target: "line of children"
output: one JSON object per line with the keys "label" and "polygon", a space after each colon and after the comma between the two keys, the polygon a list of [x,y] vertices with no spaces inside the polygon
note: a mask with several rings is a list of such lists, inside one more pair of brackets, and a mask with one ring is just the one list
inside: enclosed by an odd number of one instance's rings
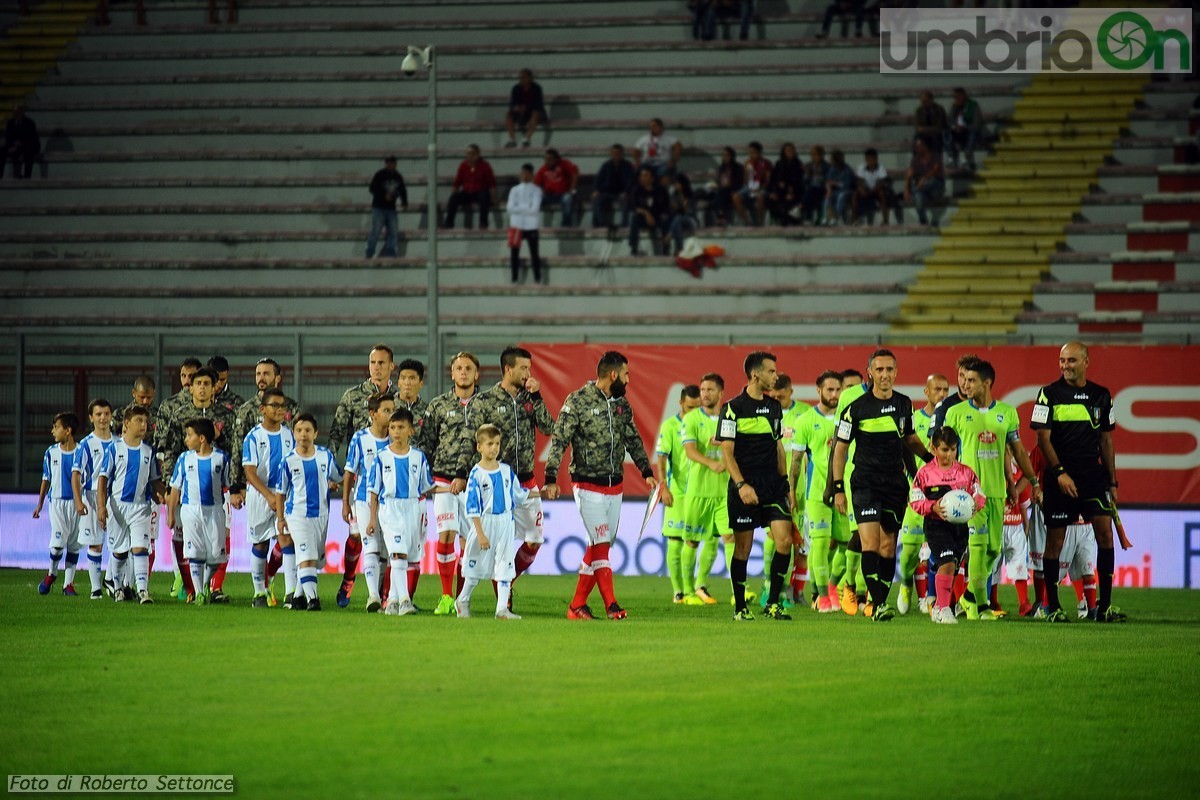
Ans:
{"label": "line of children", "polygon": [[[72,470],[78,448],[75,437],[79,427],[78,417],[72,413],[60,413],[54,417],[51,428],[54,444],[47,448],[43,460],[42,477],[37,504],[32,515],[33,519],[39,519],[47,499],[51,532],[49,541],[50,565],[48,572],[38,586],[38,592],[46,596],[57,579],[60,560],[66,555],[63,592],[67,596],[75,596],[74,577],[79,556],[79,517],[72,489]],[[93,586],[92,599],[102,598],[102,592],[98,586]]]}
{"label": "line of children", "polygon": [[130,590],[126,561],[131,555],[134,587],[139,602],[144,605],[153,603],[149,591],[149,558],[157,505],[162,501],[164,493],[157,460],[152,447],[144,441],[150,423],[148,410],[135,406],[124,415],[122,437],[106,450],[99,472],[97,495],[97,522],[100,528],[106,530],[111,558],[116,562],[113,570],[114,600],[125,601]]}
{"label": "line of children", "polygon": [[194,591],[187,598],[188,602],[204,606],[211,598],[210,581],[218,566],[228,560],[225,533],[226,526],[225,495],[230,485],[230,461],[225,452],[212,446],[217,433],[210,419],[194,419],[184,424],[186,450],[176,461],[170,484],[171,490],[168,501],[168,527],[174,529],[178,520],[183,530],[184,556],[188,563]]}

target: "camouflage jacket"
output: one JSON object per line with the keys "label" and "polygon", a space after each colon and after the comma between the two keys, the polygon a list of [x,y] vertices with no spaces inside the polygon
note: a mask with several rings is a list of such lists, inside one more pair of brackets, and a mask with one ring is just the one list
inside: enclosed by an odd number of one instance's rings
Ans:
{"label": "camouflage jacket", "polygon": [[160,419],[156,432],[154,446],[160,460],[162,473],[165,481],[169,481],[176,461],[186,448],[184,426],[190,419],[203,418],[212,420],[216,433],[215,447],[224,451],[229,457],[231,469],[230,473],[233,491],[241,491],[244,487],[241,462],[241,443],[234,441],[236,422],[233,412],[225,406],[214,403],[204,409],[197,408],[193,403],[172,405],[165,413],[160,408]]}
{"label": "camouflage jacket", "polygon": [[191,394],[189,389],[185,387],[178,392],[164,400],[160,405],[158,411],[160,418],[171,413],[170,410],[173,406],[178,405],[188,404],[192,402]]}
{"label": "camouflage jacket", "polygon": [[[112,431],[115,436],[121,436],[124,417],[128,411],[139,404],[132,402],[125,406],[114,410],[112,421]],[[149,415],[148,426],[145,441],[153,445],[159,420],[160,409],[152,406],[147,408]]]}
{"label": "camouflage jacket", "polygon": [[535,459],[535,429],[547,435],[553,433],[554,421],[540,393],[530,393],[522,387],[514,399],[499,382],[490,389],[478,393],[468,407],[462,434],[458,466],[454,477],[466,478],[470,469],[478,459],[475,438],[478,427],[489,423],[497,426],[503,435],[499,460],[509,465],[522,483],[533,478]]}
{"label": "camouflage jacket", "polygon": [[430,462],[434,476],[448,480],[455,479],[462,447],[462,430],[465,422],[468,405],[474,400],[475,394],[464,403],[452,390],[430,401],[423,413],[418,435],[423,450]]}
{"label": "camouflage jacket", "polygon": [[[337,459],[342,445],[348,443],[355,433],[370,424],[369,412],[366,404],[372,395],[379,391],[369,379],[346,390],[341,399],[335,413],[328,435],[328,449]],[[383,391],[394,394],[397,388],[390,381]]]}
{"label": "camouflage jacket", "polygon": [[[262,392],[256,392],[255,396],[243,403],[235,412],[235,433],[234,440],[240,449],[246,435],[257,425],[264,420],[261,412]],[[285,397],[286,406],[284,424],[290,427],[291,422],[300,411],[297,403],[290,398]]]}
{"label": "camouflage jacket", "polygon": [[214,404],[222,405],[229,409],[236,416],[237,412],[246,401],[243,397],[231,389],[227,385],[224,390],[213,398]]}
{"label": "camouflage jacket", "polygon": [[410,441],[410,445],[427,453],[423,438],[423,429],[422,422],[429,406],[419,395],[414,403],[409,404],[396,395],[395,400],[395,406],[397,410],[404,408],[412,412],[414,420],[414,435]]}
{"label": "camouflage jacket", "polygon": [[623,477],[625,456],[628,451],[643,477],[650,478],[653,474],[642,438],[634,420],[632,408],[627,398],[608,398],[593,381],[567,396],[555,425],[546,467],[546,483],[555,482],[566,447],[573,449],[570,470],[572,480],[608,486],[620,485]]}

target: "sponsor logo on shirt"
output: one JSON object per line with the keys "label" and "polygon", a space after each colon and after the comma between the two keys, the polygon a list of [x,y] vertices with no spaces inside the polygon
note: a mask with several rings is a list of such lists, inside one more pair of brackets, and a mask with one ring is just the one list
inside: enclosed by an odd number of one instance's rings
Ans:
{"label": "sponsor logo on shirt", "polygon": [[897,411],[897,409],[894,405],[890,405],[880,409],[880,413],[893,413]]}
{"label": "sponsor logo on shirt", "polygon": [[990,431],[985,431],[979,434],[978,439],[981,443],[990,444],[994,444],[997,440],[995,434]]}

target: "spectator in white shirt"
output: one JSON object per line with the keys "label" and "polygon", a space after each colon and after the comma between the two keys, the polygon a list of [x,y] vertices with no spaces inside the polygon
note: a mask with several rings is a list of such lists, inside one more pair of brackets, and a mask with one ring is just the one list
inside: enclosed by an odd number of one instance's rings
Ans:
{"label": "spectator in white shirt", "polygon": [[[888,224],[889,207],[894,203],[894,195],[887,169],[879,164],[877,149],[869,148],[864,152],[865,162],[857,168],[857,187],[852,200],[851,224],[857,224],[860,214],[867,213],[877,207],[881,213],[881,224]],[[897,208],[897,220],[899,214]]]}
{"label": "spectator in white shirt", "polygon": [[507,201],[507,211],[509,218],[509,241],[511,261],[511,275],[512,283],[518,283],[521,277],[520,262],[520,247],[522,240],[528,243],[530,252],[530,261],[535,283],[541,283],[541,266],[538,247],[538,234],[540,210],[542,201],[542,190],[533,183],[534,169],[532,164],[527,163],[521,166],[520,182],[510,190]]}
{"label": "spectator in white shirt", "polygon": [[682,154],[682,145],[675,137],[664,134],[664,122],[659,118],[655,118],[650,121],[650,132],[638,139],[632,152],[634,169],[639,171],[643,168],[651,168],[660,181],[666,176],[674,174]]}

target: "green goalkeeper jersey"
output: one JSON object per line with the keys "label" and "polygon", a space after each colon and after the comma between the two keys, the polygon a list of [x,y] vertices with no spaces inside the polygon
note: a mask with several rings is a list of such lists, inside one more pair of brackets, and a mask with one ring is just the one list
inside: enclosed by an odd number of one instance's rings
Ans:
{"label": "green goalkeeper jersey", "polygon": [[805,496],[820,500],[826,483],[829,464],[829,458],[834,440],[837,423],[836,412],[828,417],[821,413],[818,408],[811,408],[798,419],[794,437],[795,454],[797,458],[802,453],[808,453],[805,480]]}
{"label": "green goalkeeper jersey", "polygon": [[951,407],[946,415],[945,425],[955,431],[961,440],[959,460],[973,469],[978,477],[983,494],[989,498],[1004,498],[1007,493],[1004,452],[1009,442],[1017,439],[1019,435],[1019,421],[1016,409],[1010,405],[996,401],[988,408],[980,409],[970,400]]}
{"label": "green goalkeeper jersey", "polygon": [[663,422],[657,439],[656,454],[668,458],[668,475],[664,476],[668,483],[668,487],[672,494],[682,496],[686,491],[689,469],[691,462],[686,456],[682,440],[682,426],[683,418],[681,414],[676,414]]}
{"label": "green goalkeeper jersey", "polygon": [[[683,419],[682,440],[684,444],[691,442],[695,444],[700,453],[710,459],[722,461],[720,442],[714,441],[717,432],[718,424],[718,416],[710,417],[702,407],[689,412]],[[726,472],[715,472],[704,465],[688,459],[689,469],[687,483],[688,497],[718,498],[726,496],[729,477]]]}
{"label": "green goalkeeper jersey", "polygon": [[[795,432],[800,419],[812,408],[806,404],[794,401],[790,407],[784,411],[782,422],[782,439],[784,446],[786,462],[789,471],[792,459],[796,455],[795,444]],[[796,488],[796,495],[797,503],[801,503],[804,499],[806,494],[806,483],[802,482]]]}
{"label": "green goalkeeper jersey", "polygon": [[913,428],[918,437],[925,446],[927,450],[930,449],[931,427],[933,417],[925,412],[924,408],[914,411],[913,418]]}

